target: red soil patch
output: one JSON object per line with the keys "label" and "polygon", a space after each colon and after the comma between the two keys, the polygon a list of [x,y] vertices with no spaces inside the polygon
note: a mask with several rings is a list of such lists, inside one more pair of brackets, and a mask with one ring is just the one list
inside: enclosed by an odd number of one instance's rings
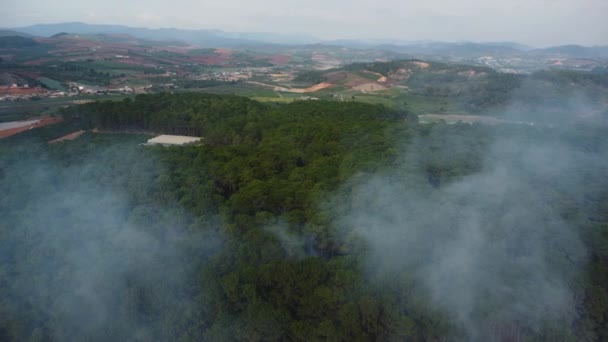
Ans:
{"label": "red soil patch", "polygon": [[323,82],[315,85],[308,88],[292,88],[288,90],[287,91],[295,93],[305,93],[314,92],[333,86],[333,84],[327,82]]}
{"label": "red soil patch", "polygon": [[318,84],[305,89],[305,92],[315,92],[332,86],[333,84],[325,82]]}
{"label": "red soil patch", "polygon": [[24,77],[34,79],[40,78],[42,76],[40,73],[21,71],[15,71],[14,74]]}
{"label": "red soil patch", "polygon": [[215,55],[213,56],[195,56],[190,58],[192,62],[193,61],[197,62],[201,64],[210,65],[215,65],[224,64],[230,61],[230,56],[228,55]]}
{"label": "red soil patch", "polygon": [[132,65],[133,65],[149,67],[155,67],[156,65],[150,62],[145,60],[142,58],[131,58],[127,59],[117,59],[113,61],[121,64]]}
{"label": "red soil patch", "polygon": [[45,89],[39,87],[31,88],[20,88],[1,86],[0,89],[0,95],[28,95],[39,94],[47,92]]}
{"label": "red soil patch", "polygon": [[425,62],[415,61],[410,63],[413,64],[417,66],[422,69],[426,69],[429,68],[430,64]]}
{"label": "red soil patch", "polygon": [[52,140],[47,143],[51,144],[57,143],[59,142],[73,140],[85,133],[85,131],[84,130],[80,130],[66,135],[62,137]]}
{"label": "red soil patch", "polygon": [[26,65],[40,65],[50,61],[52,61],[55,59],[47,58],[41,58],[39,59],[32,60],[24,63],[22,64]]}
{"label": "red soil patch", "polygon": [[0,131],[0,139],[8,137],[28,130],[58,123],[64,120],[60,117],[53,117],[51,118],[43,118],[39,121],[30,125],[22,127],[18,127],[4,130]]}
{"label": "red soil patch", "polygon": [[158,50],[164,51],[162,50],[171,52],[184,54],[192,50],[198,49],[198,47],[193,45],[190,45],[186,46],[165,46]]}
{"label": "red soil patch", "polygon": [[224,65],[229,63],[232,59],[232,50],[222,48],[214,50],[215,55],[190,56],[188,60],[184,60],[183,62],[196,62],[200,64],[209,65]]}
{"label": "red soil patch", "polygon": [[232,50],[223,48],[219,48],[214,51],[217,53],[217,54],[229,56],[232,55]]}
{"label": "red soil patch", "polygon": [[273,55],[270,60],[271,63],[274,64],[279,64],[281,65],[286,64],[289,62],[290,58],[290,56],[286,55]]}

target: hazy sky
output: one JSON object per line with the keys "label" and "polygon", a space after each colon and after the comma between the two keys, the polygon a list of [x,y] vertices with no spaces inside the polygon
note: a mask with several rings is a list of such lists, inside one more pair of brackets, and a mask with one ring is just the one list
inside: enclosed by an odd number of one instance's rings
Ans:
{"label": "hazy sky", "polygon": [[23,26],[38,23],[52,23],[74,21],[102,24],[118,24],[156,28],[161,27],[194,28],[208,29],[215,28],[230,31],[252,31],[306,33],[322,38],[386,38],[407,40],[480,41],[516,41],[540,46],[573,43],[590,45],[599,44],[608,44],[608,0],[352,0],[170,0],[0,0],[0,26],[9,27]]}

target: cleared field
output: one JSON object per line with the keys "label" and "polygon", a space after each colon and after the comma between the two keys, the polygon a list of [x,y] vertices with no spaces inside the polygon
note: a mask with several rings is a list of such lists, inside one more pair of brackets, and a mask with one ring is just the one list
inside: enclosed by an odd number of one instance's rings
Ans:
{"label": "cleared field", "polygon": [[32,95],[46,93],[47,91],[46,89],[38,87],[26,88],[16,88],[4,86],[0,87],[0,95]]}
{"label": "cleared field", "polygon": [[[457,105],[448,99],[440,97],[423,96],[412,94],[401,88],[394,87],[383,90],[363,93],[353,89],[348,89],[340,91],[334,91],[330,93],[340,97],[347,101],[353,101],[374,104],[382,104],[392,108],[401,109],[405,109],[414,114],[438,113],[447,114],[464,112]],[[332,87],[331,90],[337,89]]]}
{"label": "cleared field", "polygon": [[353,74],[362,77],[371,81],[376,81],[378,78],[384,76],[382,75],[374,72],[366,71],[354,71]]}
{"label": "cleared field", "polygon": [[22,125],[16,127],[0,130],[0,139],[4,138],[26,131],[31,129],[43,127],[49,125],[58,123],[64,120],[60,117],[52,117],[50,118],[44,118],[37,120],[27,120],[28,124]]}
{"label": "cleared field", "polygon": [[314,92],[325,89],[333,86],[332,83],[325,82],[317,84],[307,88],[290,88],[279,86],[258,82],[251,81],[247,81],[246,83],[254,85],[273,89],[273,91],[296,93],[300,94],[305,93],[309,93]]}
{"label": "cleared field", "polygon": [[301,89],[295,88],[290,89],[286,90],[289,92],[300,93],[305,93],[314,92],[331,87],[333,84],[326,82],[322,82],[324,83],[317,84],[313,86],[306,88]]}
{"label": "cleared field", "polygon": [[27,121],[17,121],[0,123],[0,131],[16,128],[33,125],[34,124],[40,121],[41,120],[29,120]]}
{"label": "cleared field", "polygon": [[76,104],[82,100],[93,100],[97,101],[108,100],[120,100],[127,97],[132,97],[135,95],[84,95],[86,96],[81,96],[54,98],[46,98],[36,101],[6,102],[0,103],[0,122],[16,121],[28,118],[47,116],[51,114],[61,107]]}
{"label": "cleared field", "polygon": [[251,99],[256,101],[263,102],[277,102],[288,103],[297,100],[297,98],[281,97],[251,97]]}
{"label": "cleared field", "polygon": [[429,63],[419,61],[410,62],[413,64],[423,69],[427,69],[430,65]]}
{"label": "cleared field", "polygon": [[59,142],[72,140],[76,139],[86,132],[84,130],[80,130],[66,135],[62,137],[52,140],[47,143],[51,144],[57,143]]}
{"label": "cleared field", "polygon": [[364,92],[370,92],[377,91],[386,90],[387,88],[381,85],[374,83],[366,83],[353,87],[354,90],[356,90]]}

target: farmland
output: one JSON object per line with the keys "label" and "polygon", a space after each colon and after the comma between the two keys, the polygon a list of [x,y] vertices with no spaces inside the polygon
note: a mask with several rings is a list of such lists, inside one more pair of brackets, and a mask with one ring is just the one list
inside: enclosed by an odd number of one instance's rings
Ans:
{"label": "farmland", "polygon": [[[500,72],[485,66],[428,60],[413,59],[394,51],[321,45],[299,46],[276,46],[236,48],[204,47],[186,43],[151,41],[126,35],[98,34],[62,34],[49,37],[28,38],[34,43],[9,49],[0,47],[0,55],[6,56],[0,65],[0,95],[5,102],[0,102],[0,121],[13,121],[33,116],[50,115],[60,108],[85,100],[117,99],[156,92],[204,92],[218,94],[235,94],[266,102],[284,103],[301,100],[353,101],[371,104],[379,104],[398,109],[406,109],[417,114],[469,114],[493,115],[506,110],[512,111],[530,107],[535,98],[511,108],[505,108],[524,85],[536,88],[551,88],[543,102],[559,102],[559,94],[576,92],[579,88],[594,98],[594,107],[580,116],[599,115],[607,108],[606,85],[602,83],[603,69],[584,71],[545,70],[526,75]],[[551,109],[560,115],[566,109],[556,106]]]}

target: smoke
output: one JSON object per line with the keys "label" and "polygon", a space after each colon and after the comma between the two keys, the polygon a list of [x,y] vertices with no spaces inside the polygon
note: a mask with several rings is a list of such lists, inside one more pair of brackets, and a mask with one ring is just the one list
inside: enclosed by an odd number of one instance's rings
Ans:
{"label": "smoke", "polygon": [[582,123],[606,124],[608,119],[608,103],[604,95],[605,89],[601,86],[594,83],[564,79],[554,82],[550,79],[546,79],[541,75],[524,79],[520,86],[511,92],[511,100],[505,108],[499,108],[493,111],[493,115],[518,121],[532,122],[555,125]]}
{"label": "smoke", "polygon": [[[160,179],[162,167],[153,153],[147,153],[130,142],[109,147],[96,147],[83,151],[71,145],[72,153],[62,154],[60,145],[46,155],[22,155],[19,162],[3,167],[5,175],[1,181],[3,201],[0,254],[4,274],[8,276],[2,283],[2,323],[17,322],[17,335],[58,340],[158,340],[174,338],[186,332],[167,330],[173,321],[187,321],[192,318],[197,292],[197,272],[208,257],[218,249],[221,240],[212,228],[197,223],[180,207],[165,197]],[[86,137],[79,141],[68,144],[90,144]]]}
{"label": "smoke", "polygon": [[[587,252],[575,225],[563,213],[584,203],[584,188],[607,169],[605,146],[597,146],[591,152],[564,139],[566,129],[512,125],[490,127],[462,125],[432,127],[428,136],[420,136],[410,143],[402,157],[391,169],[368,177],[360,175],[352,180],[334,203],[347,203],[347,208],[337,219],[339,225],[348,231],[347,241],[362,239],[367,247],[367,270],[370,280],[393,279],[397,274],[412,279],[412,297],[429,298],[428,311],[439,310],[447,314],[468,340],[520,340],[524,334],[540,334],[550,325],[567,335],[577,316],[575,282],[586,262]],[[460,163],[460,174],[450,175],[448,170],[453,169]],[[437,169],[440,175],[429,176]]]}
{"label": "smoke", "polygon": [[318,253],[314,245],[314,239],[310,236],[295,233],[294,231],[290,230],[289,225],[284,221],[279,219],[274,222],[270,222],[265,226],[264,230],[272,235],[277,241],[287,256],[294,259],[300,259],[313,256],[318,256]]}

